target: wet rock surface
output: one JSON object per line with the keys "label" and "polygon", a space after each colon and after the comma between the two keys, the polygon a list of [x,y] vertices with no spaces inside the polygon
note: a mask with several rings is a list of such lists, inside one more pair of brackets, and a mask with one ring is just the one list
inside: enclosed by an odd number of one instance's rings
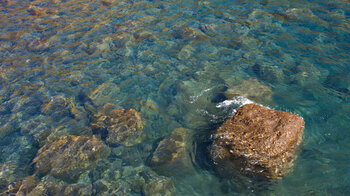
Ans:
{"label": "wet rock surface", "polygon": [[224,124],[217,129],[211,151],[211,155],[219,173],[225,176],[233,174],[236,171],[231,171],[234,168],[244,174],[257,174],[257,176],[264,176],[273,179],[278,179],[285,175],[289,170],[293,163],[297,149],[301,142],[304,130],[304,123],[303,119],[294,114],[286,112],[273,110],[265,107],[254,104],[248,104],[239,108],[232,118],[225,121]]}
{"label": "wet rock surface", "polygon": [[190,148],[192,133],[190,129],[179,128],[174,130],[171,134],[163,139],[158,145],[151,158],[149,163],[153,170],[162,175],[177,176],[187,175],[193,173],[194,169],[191,161],[190,152]]}
{"label": "wet rock surface", "polygon": [[106,142],[110,145],[119,145],[121,144],[127,146],[131,146],[139,143],[143,140],[144,136],[142,133],[143,128],[145,123],[142,120],[140,114],[133,109],[115,109],[115,106],[111,104],[105,104],[102,108],[100,112],[94,116],[94,120],[92,123],[92,128],[103,135],[106,135]]}
{"label": "wet rock surface", "polygon": [[64,180],[73,181],[77,180],[82,173],[92,168],[94,164],[97,160],[102,159],[108,157],[110,151],[108,147],[96,136],[65,136],[61,137],[50,143],[45,144],[38,152],[36,157],[34,158],[33,163],[35,163],[35,168],[38,173],[42,175],[50,174],[55,177]]}

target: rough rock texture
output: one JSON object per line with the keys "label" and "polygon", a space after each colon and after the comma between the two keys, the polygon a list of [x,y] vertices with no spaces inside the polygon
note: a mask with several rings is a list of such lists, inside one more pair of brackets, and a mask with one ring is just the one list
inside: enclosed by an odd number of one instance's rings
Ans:
{"label": "rough rock texture", "polygon": [[95,119],[92,123],[92,128],[98,132],[102,134],[107,133],[106,142],[111,145],[116,145],[121,144],[127,146],[131,146],[140,143],[143,139],[142,129],[145,123],[142,120],[140,114],[133,109],[114,109],[114,106],[111,104],[105,104],[99,113],[95,115]]}
{"label": "rough rock texture", "polygon": [[143,192],[145,196],[170,196],[175,195],[176,191],[173,181],[169,178],[165,177],[160,177],[157,179],[153,179],[143,187]]}
{"label": "rough rock texture", "polygon": [[38,183],[38,179],[34,176],[29,176],[18,182],[12,182],[8,187],[7,191],[1,194],[0,195],[0,196],[4,195],[13,195],[20,196],[29,195],[30,192],[36,187]]}
{"label": "rough rock texture", "polygon": [[[19,190],[16,195],[25,196],[23,195],[30,196],[46,195],[59,196],[68,196],[72,195],[87,196],[92,194],[92,186],[88,184],[68,184],[55,178],[51,176],[47,176],[49,177],[44,177],[42,181],[40,182],[30,183],[30,189],[26,189],[25,192]],[[23,186],[22,184],[21,187]]]}
{"label": "rough rock texture", "polygon": [[170,135],[165,138],[159,143],[150,160],[150,166],[158,173],[162,175],[166,175],[171,176],[189,174],[193,173],[194,169],[191,161],[190,154],[190,148],[192,132],[191,130],[182,128],[178,128],[173,131]]}
{"label": "rough rock texture", "polygon": [[42,175],[50,174],[57,178],[64,180],[73,181],[77,180],[82,173],[89,169],[93,167],[94,163],[98,160],[108,157],[110,150],[97,136],[65,136],[59,138],[52,142],[46,144],[39,150],[37,155],[33,161],[35,164],[35,169]]}
{"label": "rough rock texture", "polygon": [[303,119],[294,114],[286,112],[273,110],[254,104],[248,104],[239,108],[233,117],[225,122],[216,132],[211,152],[212,159],[217,166],[218,170],[225,170],[218,173],[231,173],[226,169],[234,167],[244,174],[256,174],[264,176],[268,178],[277,179],[286,174],[291,166],[295,157],[295,153],[302,140],[304,129],[304,123]]}

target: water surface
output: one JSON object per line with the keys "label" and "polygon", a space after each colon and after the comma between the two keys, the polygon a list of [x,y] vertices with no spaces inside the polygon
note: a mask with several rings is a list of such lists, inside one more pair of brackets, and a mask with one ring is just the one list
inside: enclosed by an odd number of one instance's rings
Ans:
{"label": "water surface", "polygon": [[[135,108],[146,122],[144,129],[147,138],[140,144],[131,147],[113,146],[111,155],[97,167],[81,177],[78,182],[61,182],[89,187],[98,181],[109,182],[107,189],[91,188],[87,192],[94,195],[143,195],[141,185],[146,178],[142,173],[151,172],[147,162],[157,143],[176,128],[183,127],[195,131],[192,154],[196,175],[169,176],[175,184],[177,195],[231,195],[238,194],[287,195],[348,195],[350,191],[350,104],[350,2],[346,0],[292,1],[284,0],[186,1],[166,0],[162,1],[72,0],[6,0],[1,0],[0,8],[0,192],[6,191],[9,184],[34,174],[32,161],[40,147],[58,137],[68,135],[89,135],[94,134],[91,128],[89,112],[84,105],[88,98],[98,107],[110,102],[120,108]],[[255,97],[257,102],[271,108],[296,113],[304,118],[306,125],[304,142],[292,173],[278,182],[260,182],[249,179],[223,179],[216,175],[207,153],[211,132],[232,114],[233,107],[215,107],[228,98],[224,96],[226,91],[249,80],[271,89],[271,94]],[[43,109],[47,103],[56,98],[63,98],[68,103],[47,113]],[[41,182],[49,180],[49,176],[41,176]]]}

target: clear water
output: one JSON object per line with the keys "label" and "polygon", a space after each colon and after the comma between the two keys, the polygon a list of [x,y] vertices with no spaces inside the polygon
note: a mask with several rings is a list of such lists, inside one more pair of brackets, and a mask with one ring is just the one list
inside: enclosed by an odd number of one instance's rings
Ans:
{"label": "clear water", "polygon": [[[138,183],[142,183],[140,171],[149,171],[147,160],[158,142],[176,128],[183,127],[193,129],[196,135],[193,144],[193,163],[196,169],[196,175],[171,177],[175,184],[177,195],[232,195],[237,194],[280,195],[350,195],[350,4],[348,0],[291,1],[286,0],[184,1],[167,0],[138,1],[44,0],[12,0],[7,3],[3,0],[0,9],[0,192],[6,191],[9,183],[17,181],[34,173],[31,163],[39,148],[48,141],[60,136],[93,134],[89,126],[90,118],[83,106],[84,97],[89,97],[98,107],[109,102],[121,108],[135,108],[147,122],[144,131],[147,136],[143,143],[132,147],[112,147],[112,155],[91,172],[109,175],[83,175],[77,184],[88,186],[99,180],[110,181],[109,191],[95,190],[89,194],[142,195]],[[233,108],[216,108],[217,104],[225,100],[223,93],[232,86],[250,78],[255,79],[272,90],[271,97],[260,97],[259,103],[277,109],[296,113],[303,117],[306,123],[305,136],[301,151],[291,174],[276,182],[256,182],[249,179],[223,179],[216,175],[207,156],[207,148],[210,143],[210,133],[231,114]],[[60,96],[78,108],[73,115],[70,107],[61,107],[43,114],[42,106],[56,96]],[[41,181],[48,180],[46,175]],[[119,185],[113,188],[114,183]]]}

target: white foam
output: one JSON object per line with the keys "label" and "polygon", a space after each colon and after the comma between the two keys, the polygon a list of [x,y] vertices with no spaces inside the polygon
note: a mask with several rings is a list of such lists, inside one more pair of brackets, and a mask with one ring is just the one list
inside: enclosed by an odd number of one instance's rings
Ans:
{"label": "white foam", "polygon": [[233,105],[240,107],[244,105],[254,103],[254,102],[243,96],[238,96],[234,97],[234,98],[230,100],[226,100],[222,102],[217,104],[216,107],[219,108],[225,108],[229,107]]}
{"label": "white foam", "polygon": [[197,101],[199,97],[200,97],[205,93],[213,89],[215,87],[210,87],[212,88],[208,88],[202,91],[197,95],[194,96],[190,96],[190,103],[192,104]]}

